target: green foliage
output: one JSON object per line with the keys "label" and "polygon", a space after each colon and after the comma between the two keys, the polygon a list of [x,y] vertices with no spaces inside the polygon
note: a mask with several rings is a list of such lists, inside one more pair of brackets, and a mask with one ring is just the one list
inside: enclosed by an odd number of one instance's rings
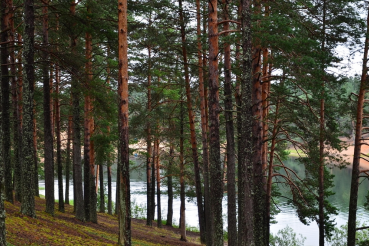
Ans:
{"label": "green foliage", "polygon": [[270,246],[300,246],[304,245],[304,241],[307,239],[301,235],[300,233],[298,237],[291,227],[287,226],[287,227],[278,231],[276,235],[270,234]]}
{"label": "green foliage", "polygon": [[[342,225],[339,227],[335,227],[333,233],[332,237],[327,239],[327,245],[330,246],[346,246],[347,244],[347,232],[348,228],[347,223],[346,225]],[[355,246],[365,246],[369,244],[369,233],[368,229],[364,230],[360,230],[356,232],[356,242]],[[366,226],[364,222],[361,226],[364,227]],[[356,225],[359,226],[359,224]]]}
{"label": "green foliage", "polygon": [[135,201],[137,200],[131,200],[131,216],[132,218],[141,219],[146,219],[147,213],[147,208],[146,204],[139,204]]}

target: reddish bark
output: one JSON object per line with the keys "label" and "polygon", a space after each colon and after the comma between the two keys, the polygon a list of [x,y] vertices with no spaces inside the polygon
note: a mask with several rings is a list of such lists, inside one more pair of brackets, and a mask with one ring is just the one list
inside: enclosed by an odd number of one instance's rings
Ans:
{"label": "reddish bark", "polygon": [[119,96],[119,153],[120,157],[119,168],[120,173],[119,178],[119,215],[118,213],[119,221],[119,234],[118,245],[131,245],[131,225],[130,202],[130,189],[129,166],[128,116],[128,57],[127,52],[128,48],[127,37],[127,0],[118,0],[118,40],[119,46],[118,50],[119,58],[118,94]]}
{"label": "reddish bark", "polygon": [[188,64],[187,56],[186,39],[184,18],[183,15],[182,0],[179,0],[179,15],[181,30],[182,50],[185,75],[186,92],[188,113],[189,119],[190,128],[191,142],[192,155],[194,164],[195,178],[196,196],[198,211],[200,230],[200,238],[203,244],[206,240],[206,234],[204,212],[202,198],[202,189],[201,184],[199,163],[198,159],[197,146],[197,142],[195,132],[195,126],[190,87],[189,71]]}
{"label": "reddish bark", "polygon": [[[207,223],[210,221],[211,215],[209,188],[209,161],[208,140],[207,136],[208,132],[207,119],[207,110],[204,81],[204,73],[203,69],[204,63],[202,51],[201,36],[201,19],[200,4],[200,0],[196,0],[197,18],[197,41],[198,57],[199,79],[199,91],[200,101],[201,123],[202,144],[203,156],[203,165],[204,187],[204,201],[206,231],[211,231],[211,223]],[[209,232],[209,234],[206,234],[206,241],[210,246],[212,239]]]}
{"label": "reddish bark", "polygon": [[369,32],[369,10],[368,8],[366,39],[365,40],[364,55],[362,71],[360,88],[357,105],[356,119],[355,138],[355,144],[352,171],[351,188],[349,206],[348,229],[347,246],[354,246],[356,243],[355,239],[356,231],[356,218],[357,204],[359,183],[360,167],[361,150],[362,140],[362,130],[364,117],[363,116],[364,105],[366,89],[368,69],[367,65],[369,45],[369,40],[368,36]]}

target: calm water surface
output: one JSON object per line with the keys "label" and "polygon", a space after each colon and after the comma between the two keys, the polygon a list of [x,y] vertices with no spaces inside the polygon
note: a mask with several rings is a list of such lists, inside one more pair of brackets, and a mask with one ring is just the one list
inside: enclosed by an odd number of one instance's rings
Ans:
{"label": "calm water surface", "polygon": [[[277,223],[271,225],[271,231],[274,235],[280,230],[288,226],[292,228],[298,234],[300,234],[306,238],[305,246],[314,246],[318,245],[318,226],[314,221],[309,225],[305,225],[299,221],[298,217],[294,208],[286,203],[282,199],[278,205],[280,211],[275,217]],[[344,169],[332,168],[331,173],[335,175],[334,182],[334,186],[333,190],[336,194],[329,199],[339,210],[339,214],[333,217],[338,226],[346,224],[348,217],[348,210],[351,175],[351,169]],[[131,175],[131,200],[138,205],[146,207],[146,191],[145,172],[133,172]],[[369,187],[369,182],[366,180],[361,183],[358,202],[359,206],[358,213],[358,221],[369,223],[369,212],[363,208],[364,200]],[[198,227],[197,207],[194,201],[186,201],[186,222],[189,226]],[[174,218],[174,223],[179,224],[179,213],[180,203],[179,196],[173,200]],[[167,202],[168,198],[166,194],[162,194],[161,198],[162,210],[162,216],[165,220],[167,213]],[[291,159],[286,164],[300,174],[304,169],[295,161]],[[225,222],[224,227],[226,230],[227,198],[223,198],[223,211]],[[58,199],[58,185],[56,179],[55,184],[55,199]],[[112,196],[114,201],[116,189],[115,182],[113,182],[112,187],[113,192]],[[70,189],[70,199],[73,200],[73,187],[71,184]],[[44,187],[44,182],[40,181],[40,187]],[[167,187],[162,187],[162,191],[165,193]],[[45,189],[39,192],[44,195]],[[283,194],[283,186],[281,190]]]}

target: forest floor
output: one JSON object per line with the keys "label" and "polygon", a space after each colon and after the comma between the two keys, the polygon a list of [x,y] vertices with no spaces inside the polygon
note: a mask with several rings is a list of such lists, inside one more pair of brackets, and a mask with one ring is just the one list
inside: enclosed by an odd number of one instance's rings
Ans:
{"label": "forest floor", "polygon": [[[45,200],[41,198],[35,197],[36,214],[37,218],[31,218],[20,213],[20,203],[12,204],[5,201],[7,239],[8,245],[61,245],[65,246],[72,245],[117,245],[118,235],[118,217],[102,213],[98,213],[98,223],[86,222],[81,222],[74,217],[73,210],[73,206],[65,205],[65,213],[57,212],[58,203],[55,204],[55,217],[51,216],[45,212]],[[199,233],[193,232],[187,232],[187,236],[188,242],[179,241],[180,235],[179,229],[167,226],[163,226],[163,228],[157,228],[155,223],[152,227],[146,226],[146,220],[142,220],[132,219],[132,245],[152,246],[157,245],[200,245]]]}

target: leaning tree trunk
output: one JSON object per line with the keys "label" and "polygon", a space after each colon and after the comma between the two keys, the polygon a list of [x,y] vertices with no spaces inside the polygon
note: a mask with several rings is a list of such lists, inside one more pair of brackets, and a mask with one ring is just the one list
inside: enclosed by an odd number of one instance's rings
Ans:
{"label": "leaning tree trunk", "polygon": [[359,182],[360,169],[361,147],[362,144],[361,139],[362,139],[363,115],[365,96],[367,89],[367,75],[368,69],[367,65],[369,45],[369,10],[368,8],[367,25],[367,29],[365,41],[364,54],[363,64],[362,71],[360,88],[357,105],[356,119],[355,138],[354,156],[353,161],[352,173],[351,188],[349,206],[348,229],[347,246],[355,246],[356,244],[355,238],[356,232],[356,217],[357,205]]}
{"label": "leaning tree trunk", "polygon": [[31,217],[36,217],[35,210],[34,192],[33,188],[34,168],[33,139],[33,91],[35,78],[34,73],[34,0],[24,0],[24,42],[23,46],[24,68],[23,81],[24,79],[23,94],[23,107],[24,111],[23,122],[23,147],[22,151],[23,155],[22,181],[22,196],[21,213]]}
{"label": "leaning tree trunk", "polygon": [[198,158],[197,147],[197,143],[195,129],[194,115],[192,107],[192,103],[190,87],[190,82],[187,55],[185,27],[182,4],[182,0],[179,0],[179,14],[181,30],[182,48],[183,60],[184,64],[185,80],[186,87],[187,105],[188,113],[189,117],[191,140],[191,146],[194,165],[195,178],[196,196],[198,211],[200,231],[200,239],[203,244],[206,240],[206,233],[204,213],[202,197],[202,190],[201,185],[200,170]]}
{"label": "leaning tree trunk", "polygon": [[128,60],[127,51],[128,47],[127,38],[127,0],[118,0],[118,42],[119,46],[118,50],[119,68],[118,86],[119,104],[119,149],[118,153],[120,156],[119,169],[119,215],[118,213],[119,221],[119,234],[118,245],[131,245],[131,222],[130,199],[130,186],[129,163],[129,144],[128,121]]}

